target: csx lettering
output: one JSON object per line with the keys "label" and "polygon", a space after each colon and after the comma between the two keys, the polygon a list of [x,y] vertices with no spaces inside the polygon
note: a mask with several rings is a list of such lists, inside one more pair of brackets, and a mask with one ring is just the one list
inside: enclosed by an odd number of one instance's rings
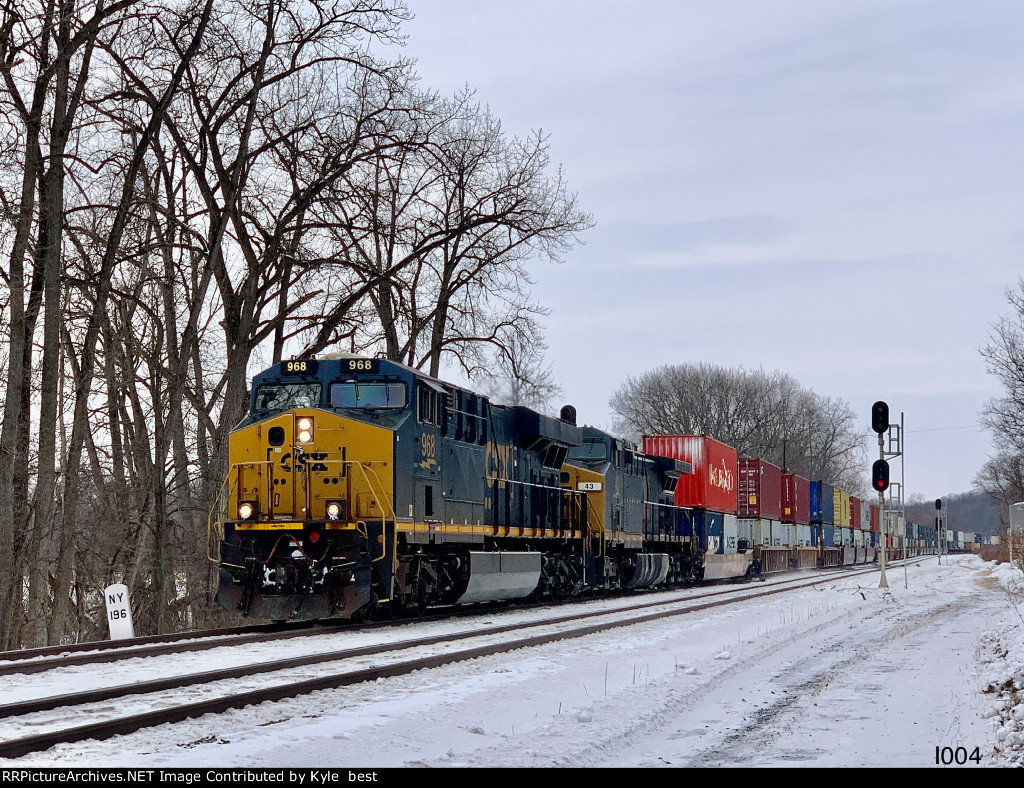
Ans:
{"label": "csx lettering", "polygon": [[310,470],[313,472],[325,472],[329,469],[323,461],[327,459],[328,453],[297,453],[295,460],[297,464],[304,465],[311,464]]}

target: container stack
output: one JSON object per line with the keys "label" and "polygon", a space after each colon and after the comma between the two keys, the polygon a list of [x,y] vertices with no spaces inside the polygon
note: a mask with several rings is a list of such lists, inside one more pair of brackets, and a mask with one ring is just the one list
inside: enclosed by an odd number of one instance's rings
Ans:
{"label": "container stack", "polygon": [[739,544],[774,546],[781,546],[781,468],[758,458],[743,457],[738,459],[738,518]]}
{"label": "container stack", "polygon": [[811,544],[810,531],[810,481],[797,474],[782,474],[782,507],[781,520],[783,524],[784,542],[794,546],[794,562],[800,567],[814,567],[817,563],[817,551]]}
{"label": "container stack", "polygon": [[709,580],[744,575],[743,565],[750,566],[752,557],[750,552],[739,553],[737,482],[738,470],[737,453],[733,448],[706,435],[660,435],[643,437],[642,445],[644,454],[673,458],[691,463],[692,473],[681,476],[675,488],[675,505],[692,509],[694,535],[704,556],[704,578]]}

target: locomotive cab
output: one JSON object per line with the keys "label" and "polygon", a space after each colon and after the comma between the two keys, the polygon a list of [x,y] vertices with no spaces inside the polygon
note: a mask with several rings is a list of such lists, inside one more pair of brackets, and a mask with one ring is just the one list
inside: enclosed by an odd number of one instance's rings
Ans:
{"label": "locomotive cab", "polygon": [[254,379],[249,412],[229,437],[229,470],[211,521],[221,577],[219,601],[223,607],[274,620],[354,614],[387,593],[389,581],[389,542],[393,540],[394,434],[409,417],[411,379],[397,366],[390,370],[377,359],[337,357],[281,362]]}

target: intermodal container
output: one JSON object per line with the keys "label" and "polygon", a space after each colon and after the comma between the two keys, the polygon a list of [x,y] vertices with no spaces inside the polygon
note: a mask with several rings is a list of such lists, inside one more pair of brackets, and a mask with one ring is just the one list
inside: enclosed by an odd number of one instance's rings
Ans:
{"label": "intermodal container", "polygon": [[780,519],[784,523],[809,524],[809,501],[810,495],[809,480],[794,474],[782,474],[781,478],[782,484],[782,511]]}
{"label": "intermodal container", "polygon": [[834,524],[834,502],[832,485],[822,481],[810,481],[809,486],[810,512],[810,523]]}
{"label": "intermodal container", "polygon": [[844,527],[850,527],[851,523],[850,516],[850,495],[842,490],[834,489],[834,500],[835,514],[834,521],[836,525]]}
{"label": "intermodal container", "polygon": [[681,476],[676,484],[675,505],[731,514],[737,514],[737,452],[731,447],[706,435],[661,435],[643,437],[643,453],[672,458],[689,462],[692,467],[692,473]]}
{"label": "intermodal container", "polygon": [[693,512],[693,520],[694,534],[702,551],[711,554],[723,554],[725,545],[724,538],[724,514],[698,509]]}
{"label": "intermodal container", "polygon": [[861,508],[861,518],[860,529],[866,532],[870,531],[871,515],[871,506],[867,500],[863,500]]}
{"label": "intermodal container", "polygon": [[870,505],[870,532],[873,533],[880,534],[880,510],[878,505]]}
{"label": "intermodal container", "polygon": [[861,513],[863,502],[862,500],[854,496],[850,496],[850,524],[853,529],[857,530],[861,530]]}
{"label": "intermodal container", "polygon": [[760,459],[744,457],[738,459],[738,517],[743,518],[779,520],[781,513],[781,469],[777,466]]}

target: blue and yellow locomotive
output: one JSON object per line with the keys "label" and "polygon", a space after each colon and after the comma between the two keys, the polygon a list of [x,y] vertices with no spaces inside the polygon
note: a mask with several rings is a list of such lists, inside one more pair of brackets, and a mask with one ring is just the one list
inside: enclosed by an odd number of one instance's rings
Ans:
{"label": "blue and yellow locomotive", "polygon": [[483,397],[389,360],[341,354],[280,362],[254,378],[249,414],[229,435],[229,472],[210,520],[211,559],[220,565],[219,603],[227,609],[274,620],[364,616],[378,606],[415,613],[429,606],[541,596],[561,599],[591,588],[643,587],[692,578],[697,561],[686,532],[685,511],[671,505],[673,482],[690,467],[676,460],[646,457],[606,433],[576,426],[574,409],[566,407],[558,420],[523,407],[496,405]]}

